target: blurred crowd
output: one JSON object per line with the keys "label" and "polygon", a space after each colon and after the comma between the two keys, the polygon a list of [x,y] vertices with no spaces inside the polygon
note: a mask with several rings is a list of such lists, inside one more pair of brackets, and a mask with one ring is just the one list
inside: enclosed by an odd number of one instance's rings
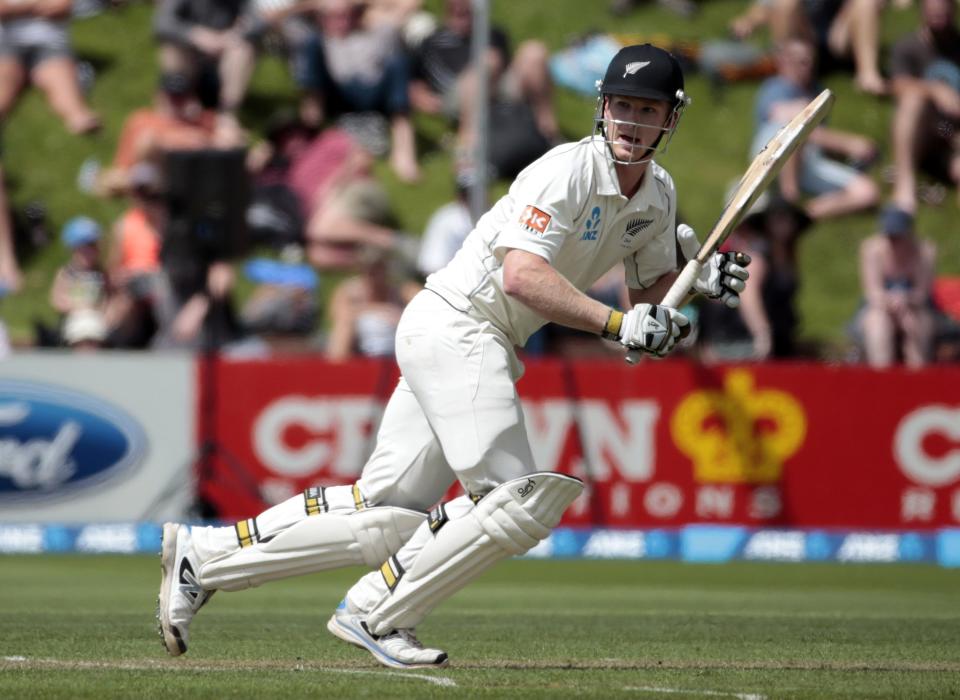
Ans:
{"label": "blurred crowd", "polygon": [[[391,356],[398,315],[427,276],[449,262],[474,224],[468,199],[481,171],[504,181],[563,140],[554,108],[554,86],[585,53],[567,52],[561,65],[539,39],[512,37],[494,24],[485,64],[490,140],[484,168],[475,163],[475,104],[480,76],[471,64],[472,0],[443,0],[437,14],[426,11],[419,0],[156,0],[152,26],[159,76],[151,102],[127,115],[109,164],[85,163],[79,181],[91,197],[118,198],[126,208],[114,222],[99,222],[79,211],[60,230],[59,242],[70,253],[50,284],[49,302],[59,317],[55,323],[36,322],[36,345],[89,351],[104,348],[182,348],[260,354],[279,349],[323,352],[332,360]],[[864,98],[893,104],[888,142],[876,143],[865,135],[822,125],[737,228],[728,245],[752,255],[751,280],[738,310],[702,304],[697,333],[686,350],[709,362],[818,357],[798,339],[799,247],[820,221],[870,211],[877,228],[859,247],[862,304],[848,324],[849,359],[879,367],[902,363],[912,367],[960,360],[960,283],[937,275],[937,250],[916,226],[918,212],[960,192],[960,37],[955,0],[751,0],[731,22],[728,35],[705,43],[697,57],[684,56],[692,70],[756,83],[753,141],[743,164],[818,92],[825,73],[845,75]],[[0,120],[7,120],[24,89],[39,89],[66,129],[80,138],[101,129],[101,117],[86,99],[90,77],[71,49],[70,22],[78,16],[109,11],[124,3],[117,0],[0,0]],[[457,195],[433,213],[423,231],[402,231],[375,166],[382,159],[399,182],[421,181],[416,120],[428,114],[446,128]],[[243,108],[257,60],[268,52],[282,57],[298,90],[295,103],[278,105],[257,134],[244,120]],[[0,295],[17,293],[23,282],[15,251],[27,226],[14,226],[0,171]],[[533,337],[527,353],[616,354],[619,347],[550,326]],[[915,30],[885,45],[881,36],[882,13],[916,2],[920,21]],[[622,270],[612,269],[590,292],[615,307],[626,305]],[[660,0],[669,11],[689,15],[700,9],[693,0]],[[627,14],[640,0],[616,0],[608,11]],[[0,354],[9,346],[0,323]]]}

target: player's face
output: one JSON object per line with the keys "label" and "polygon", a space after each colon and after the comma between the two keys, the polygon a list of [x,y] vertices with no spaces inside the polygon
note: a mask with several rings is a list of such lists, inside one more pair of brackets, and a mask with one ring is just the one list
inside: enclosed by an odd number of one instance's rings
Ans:
{"label": "player's face", "polygon": [[614,156],[620,162],[633,162],[649,158],[652,146],[663,133],[672,111],[668,103],[658,100],[617,95],[611,95],[606,101],[604,112],[606,135]]}

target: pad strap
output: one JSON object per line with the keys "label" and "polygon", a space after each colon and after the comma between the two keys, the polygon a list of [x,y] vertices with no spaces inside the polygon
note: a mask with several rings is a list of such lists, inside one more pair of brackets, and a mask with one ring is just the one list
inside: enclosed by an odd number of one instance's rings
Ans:
{"label": "pad strap", "polygon": [[448,520],[431,532],[431,522],[441,523],[442,515],[432,516],[401,550],[383,565],[381,572],[389,593],[383,594],[367,613],[367,625],[376,634],[385,634],[394,629],[415,627],[432,609],[500,560],[526,552],[547,537],[560,520],[564,511],[582,493],[583,483],[575,478],[550,472],[540,472],[506,482],[491,491],[459,517]]}

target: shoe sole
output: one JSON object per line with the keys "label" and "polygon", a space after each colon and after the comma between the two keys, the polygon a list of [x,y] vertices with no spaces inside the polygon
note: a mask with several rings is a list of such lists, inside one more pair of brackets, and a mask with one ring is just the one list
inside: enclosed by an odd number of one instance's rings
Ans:
{"label": "shoe sole", "polygon": [[328,631],[339,639],[359,648],[364,649],[371,653],[378,662],[385,666],[400,669],[435,669],[447,666],[449,658],[445,656],[439,663],[405,663],[388,656],[378,647],[369,643],[367,638],[346,625],[342,625],[335,614],[328,620],[327,627]]}
{"label": "shoe sole", "polygon": [[175,570],[177,533],[180,525],[165,522],[162,533],[161,564],[162,575],[156,614],[159,633],[164,647],[171,656],[178,656],[186,652],[187,647],[176,627],[170,623],[167,613],[170,597],[170,591],[176,577]]}

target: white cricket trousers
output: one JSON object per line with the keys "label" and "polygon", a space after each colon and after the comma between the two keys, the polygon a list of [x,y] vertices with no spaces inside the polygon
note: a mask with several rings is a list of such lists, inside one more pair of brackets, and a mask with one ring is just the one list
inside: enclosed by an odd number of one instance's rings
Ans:
{"label": "white cricket trousers", "polygon": [[402,376],[386,407],[374,451],[357,482],[369,505],[384,504],[425,510],[437,503],[456,478],[470,495],[483,495],[502,483],[536,470],[515,385],[523,369],[508,339],[486,319],[456,310],[435,293],[424,289],[410,303],[401,316],[396,335],[396,357]]}

